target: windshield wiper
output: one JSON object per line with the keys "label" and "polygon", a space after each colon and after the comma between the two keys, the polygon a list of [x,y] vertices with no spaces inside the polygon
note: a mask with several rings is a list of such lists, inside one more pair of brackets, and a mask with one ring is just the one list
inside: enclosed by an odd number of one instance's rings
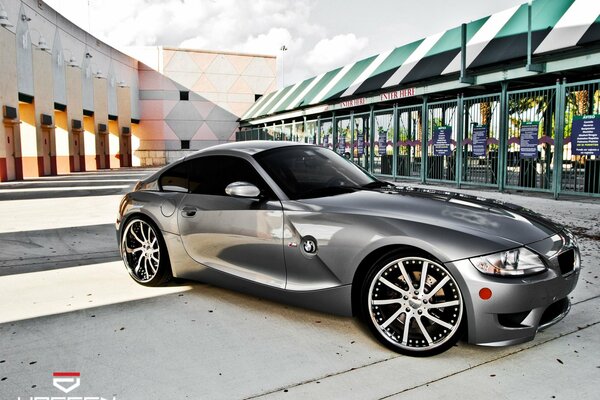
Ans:
{"label": "windshield wiper", "polygon": [[361,188],[366,189],[374,189],[388,187],[393,187],[393,185],[383,181],[374,181],[367,184],[361,186]]}

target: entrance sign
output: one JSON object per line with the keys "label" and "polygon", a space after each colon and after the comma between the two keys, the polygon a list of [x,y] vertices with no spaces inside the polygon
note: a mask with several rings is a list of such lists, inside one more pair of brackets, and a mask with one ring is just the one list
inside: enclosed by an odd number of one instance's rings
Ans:
{"label": "entrance sign", "polygon": [[434,156],[451,156],[451,150],[450,146],[451,142],[452,126],[439,126],[434,129],[433,136]]}
{"label": "entrance sign", "polygon": [[572,148],[572,154],[577,155],[600,156],[600,114],[594,115],[574,116],[572,122],[572,134],[571,138]]}
{"label": "entrance sign", "polygon": [[474,157],[485,157],[487,150],[487,145],[488,129],[487,125],[477,125],[473,127],[472,140],[472,151]]}
{"label": "entrance sign", "polygon": [[530,158],[537,159],[538,154],[537,147],[539,142],[538,138],[539,126],[539,121],[531,121],[525,122],[525,121],[521,123],[520,134],[520,158]]}

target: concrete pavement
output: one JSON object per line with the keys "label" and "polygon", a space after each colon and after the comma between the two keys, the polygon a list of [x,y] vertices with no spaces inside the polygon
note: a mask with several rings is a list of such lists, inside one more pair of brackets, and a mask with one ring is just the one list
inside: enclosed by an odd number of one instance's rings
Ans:
{"label": "concrete pavement", "polygon": [[[483,195],[523,205],[569,225],[579,233],[583,256],[583,266],[580,283],[572,295],[573,309],[566,319],[538,335],[534,341],[516,347],[490,348],[461,344],[441,355],[426,359],[406,358],[381,347],[358,321],[287,306],[193,282],[176,282],[165,288],[146,288],[133,283],[119,261],[110,259],[110,251],[116,251],[114,231],[107,229],[113,223],[120,194],[104,194],[114,189],[100,189],[86,197],[65,196],[0,202],[0,276],[0,329],[0,400],[39,396],[66,396],[52,385],[53,371],[79,371],[82,385],[68,395],[125,399],[170,399],[319,398],[348,399],[411,398],[512,399],[596,399],[600,372],[600,279],[599,200],[558,201],[537,197],[487,192]],[[107,252],[98,259],[84,258],[95,251]],[[109,181],[108,186],[126,185]],[[16,238],[11,245],[5,239]]]}

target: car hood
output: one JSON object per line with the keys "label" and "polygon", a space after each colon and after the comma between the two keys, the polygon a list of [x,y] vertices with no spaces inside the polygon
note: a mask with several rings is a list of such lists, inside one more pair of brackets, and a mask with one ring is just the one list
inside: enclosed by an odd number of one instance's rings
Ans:
{"label": "car hood", "polygon": [[414,223],[421,223],[474,234],[479,232],[489,236],[495,236],[524,245],[542,240],[561,231],[562,227],[532,211],[516,205],[494,200],[452,192],[406,187],[396,187],[389,190],[364,190],[333,196],[301,200],[305,204],[315,206],[325,212],[357,214],[405,220]]}

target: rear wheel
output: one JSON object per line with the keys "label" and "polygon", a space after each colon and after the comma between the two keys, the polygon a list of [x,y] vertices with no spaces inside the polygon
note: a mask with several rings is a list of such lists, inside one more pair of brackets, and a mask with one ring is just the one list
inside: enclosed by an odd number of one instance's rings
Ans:
{"label": "rear wheel", "polygon": [[429,356],[441,353],[455,344],[459,338],[462,330],[463,312],[463,299],[459,286],[446,267],[428,257],[412,255],[395,254],[382,259],[371,268],[363,285],[361,293],[362,314],[367,324],[378,340],[390,348],[402,354],[413,356]]}
{"label": "rear wheel", "polygon": [[127,270],[133,279],[139,283],[146,286],[158,286],[167,282],[171,277],[171,271],[166,248],[163,239],[158,230],[153,224],[144,219],[135,217],[128,221],[123,232],[121,240],[121,255]]}

